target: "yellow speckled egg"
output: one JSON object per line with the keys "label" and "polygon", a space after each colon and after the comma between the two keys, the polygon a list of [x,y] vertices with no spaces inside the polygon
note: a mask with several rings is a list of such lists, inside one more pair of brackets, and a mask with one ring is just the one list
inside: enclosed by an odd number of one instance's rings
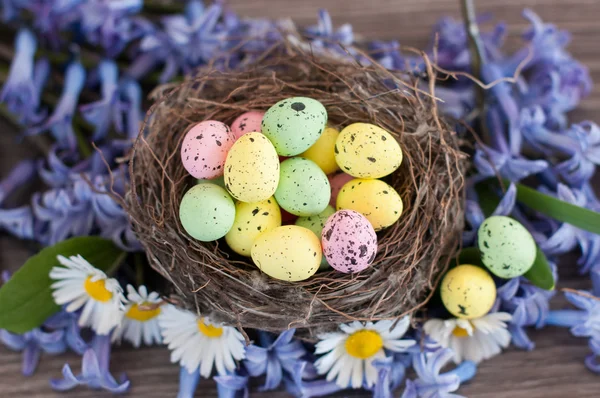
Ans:
{"label": "yellow speckled egg", "polygon": [[298,156],[311,160],[317,164],[325,174],[330,174],[340,169],[335,159],[334,149],[337,138],[339,134],[338,130],[332,127],[327,127],[316,142],[307,150]]}
{"label": "yellow speckled egg", "polygon": [[399,195],[394,188],[381,180],[371,179],[353,179],[345,184],[340,191],[338,195],[336,204],[337,210],[348,209],[359,212],[367,218],[375,230],[378,231],[390,226],[396,222],[402,214],[403,208],[403,203]]}
{"label": "yellow speckled egg", "polygon": [[236,211],[234,223],[230,230],[225,237],[226,241],[231,249],[238,254],[250,257],[252,246],[257,237],[262,233],[269,231],[281,226],[281,214],[280,209],[275,199],[272,197],[264,201],[252,203],[237,202],[235,206]]}
{"label": "yellow speckled egg", "polygon": [[455,316],[459,318],[468,319],[472,319],[480,317],[488,313],[492,307],[496,298],[496,289],[495,284],[491,276],[485,269],[472,265],[460,265],[447,272],[442,281],[440,289],[442,301],[447,310]]}
{"label": "yellow speckled egg", "polygon": [[380,178],[390,174],[400,166],[403,156],[400,146],[394,137],[384,129],[372,124],[366,123],[354,123],[344,128],[340,133],[336,141],[334,152],[337,163],[344,172],[358,178]]}
{"label": "yellow speckled egg", "polygon": [[272,230],[259,235],[255,241],[251,251],[251,256],[256,266],[263,272],[273,278],[291,282],[300,281],[307,279],[316,273],[321,262],[322,252],[320,240],[313,232],[306,228],[294,225],[279,226]]}
{"label": "yellow speckled egg", "polygon": [[262,133],[252,132],[243,135],[233,145],[226,158],[224,175],[226,187],[233,197],[241,201],[251,203],[269,199],[274,194],[279,182],[279,158],[272,144]]}

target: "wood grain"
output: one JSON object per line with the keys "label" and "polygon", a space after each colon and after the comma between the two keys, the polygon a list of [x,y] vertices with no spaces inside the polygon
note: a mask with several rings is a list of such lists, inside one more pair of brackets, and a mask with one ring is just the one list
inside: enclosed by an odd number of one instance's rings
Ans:
{"label": "wood grain", "polygon": [[[585,340],[572,337],[565,329],[547,328],[529,333],[538,346],[532,353],[510,349],[502,355],[482,364],[475,379],[461,387],[460,393],[472,398],[544,397],[599,397],[600,379],[584,368],[583,359],[588,352]],[[300,1],[278,0],[229,0],[231,7],[242,15],[254,17],[291,17],[302,25],[314,23],[317,8],[329,9],[336,25],[347,21],[352,24],[356,33],[368,38],[397,39],[403,44],[422,47],[427,43],[432,25],[443,15],[459,16],[457,0],[306,0]],[[571,52],[588,66],[594,80],[600,80],[600,55],[598,50],[600,6],[597,0],[570,0],[566,1],[546,0],[478,0],[478,12],[492,12],[497,18],[508,22],[512,42],[528,23],[519,16],[524,6],[532,8],[545,20],[553,22],[572,33]],[[111,368],[115,374],[126,371],[133,384],[129,397],[175,397],[178,384],[178,367],[170,364],[168,351],[163,346],[139,350],[124,347],[114,350]],[[48,383],[48,377],[60,377],[61,366],[67,361],[77,370],[80,362],[78,356],[43,357],[39,369],[33,377],[27,378],[20,375],[20,354],[0,349],[0,397],[57,397],[62,395],[51,392]],[[2,123],[0,127],[0,175],[4,175],[18,159],[35,154],[28,142],[18,143],[15,130]],[[15,268],[25,260],[31,252],[25,244],[9,237],[0,236],[0,268]],[[587,279],[577,276],[574,258],[566,258],[561,263],[561,280],[559,287],[589,288]],[[598,118],[597,110],[600,106],[600,90],[596,89],[573,116],[573,121]],[[213,382],[203,382],[198,389],[197,397],[216,397],[216,390]],[[104,397],[110,395],[81,388],[68,395],[79,397]],[[253,393],[253,396],[287,396],[283,392],[267,394]],[[566,305],[564,300],[558,299],[552,302],[555,309]],[[367,394],[351,393],[355,396]]]}

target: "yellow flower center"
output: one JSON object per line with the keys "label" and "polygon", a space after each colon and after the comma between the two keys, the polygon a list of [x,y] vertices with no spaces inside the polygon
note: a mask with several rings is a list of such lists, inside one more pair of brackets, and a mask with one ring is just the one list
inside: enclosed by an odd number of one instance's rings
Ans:
{"label": "yellow flower center", "polygon": [[353,357],[361,359],[366,359],[376,354],[383,346],[383,341],[380,335],[376,331],[370,330],[362,330],[355,332],[348,337],[345,343],[346,352]]}
{"label": "yellow flower center", "polygon": [[197,321],[198,328],[201,333],[210,338],[216,338],[220,337],[223,333],[223,329],[222,327],[218,327],[211,324],[207,324],[201,319]]}
{"label": "yellow flower center", "polygon": [[97,301],[102,302],[108,302],[112,297],[112,293],[106,289],[105,284],[105,280],[101,279],[93,282],[91,276],[85,280],[84,284],[84,288],[90,297]]}
{"label": "yellow flower center", "polygon": [[462,338],[470,336],[468,330],[458,326],[456,326],[453,331],[452,334],[457,337]]}
{"label": "yellow flower center", "polygon": [[130,308],[125,315],[128,318],[141,322],[145,322],[150,320],[156,317],[160,314],[160,307],[152,308],[154,309],[142,310],[141,311],[140,306],[148,306],[152,304],[145,302],[139,305],[134,303]]}

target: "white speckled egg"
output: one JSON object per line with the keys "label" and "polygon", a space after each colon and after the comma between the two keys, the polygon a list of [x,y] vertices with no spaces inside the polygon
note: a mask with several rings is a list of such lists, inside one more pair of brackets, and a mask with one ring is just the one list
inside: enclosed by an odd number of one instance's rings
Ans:
{"label": "white speckled egg", "polygon": [[205,242],[213,241],[221,238],[227,234],[233,225],[235,217],[235,206],[232,199],[225,189],[214,184],[205,183],[196,185],[186,192],[180,204],[179,214],[182,225],[188,234],[198,240]]}
{"label": "white speckled egg", "polygon": [[478,244],[481,254],[482,263],[494,274],[499,277],[508,279],[523,275],[532,267],[535,260],[537,251],[535,242],[532,236],[522,224],[512,218],[504,216],[493,216],[488,218],[483,222],[478,231]]}
{"label": "white speckled egg", "polygon": [[225,164],[225,181],[226,187],[233,197],[241,201],[250,203],[263,201],[269,198],[274,194],[279,182],[279,158],[271,142],[261,133],[253,132],[242,135],[235,143],[229,152]]}
{"label": "white speckled egg", "polygon": [[380,178],[390,174],[400,166],[403,156],[400,146],[396,140],[390,133],[378,126],[367,123],[354,123],[344,128],[340,133],[337,139],[335,147],[335,154],[337,163],[344,172],[358,178]]}
{"label": "white speckled egg", "polygon": [[256,266],[262,271],[273,278],[291,282],[300,281],[307,279],[316,273],[320,265],[322,253],[321,245],[317,236],[309,229],[293,225],[279,227],[259,235],[254,244],[251,251],[252,258]]}
{"label": "white speckled egg", "polygon": [[327,177],[319,167],[313,162],[307,159],[301,158],[290,158],[281,163],[279,185],[275,193],[275,197],[280,206],[290,213],[300,216],[307,216],[319,214],[326,208],[329,202],[331,189]]}
{"label": "white speckled egg", "polygon": [[[306,228],[312,231],[317,237],[321,237],[322,231],[328,218],[335,213],[335,209],[331,206],[327,206],[324,211],[316,215],[303,217],[299,217],[294,224]],[[321,262],[320,271],[329,267],[329,265],[325,257],[323,256]]]}
{"label": "white speckled egg", "polygon": [[295,156],[305,151],[315,143],[321,135],[326,125],[327,119],[327,113],[325,107],[318,101],[311,98],[303,97],[294,97],[286,99],[280,101],[267,110],[262,121],[261,132],[267,136],[271,141],[276,149],[278,154],[284,156]]}
{"label": "white speckled egg", "polygon": [[325,225],[322,232],[322,240],[323,252],[329,264],[338,271],[345,273],[350,273],[359,272],[370,266],[374,261],[377,251],[377,236],[373,228],[369,222],[364,216],[357,212],[352,210],[340,210],[330,216]]}
{"label": "white speckled egg", "polygon": [[225,237],[226,241],[232,250],[238,254],[250,257],[253,244],[257,237],[261,234],[281,226],[281,215],[279,207],[275,199],[272,197],[264,201],[252,203],[237,202],[235,206],[236,210],[235,220],[232,227]]}
{"label": "white speckled egg", "polygon": [[227,125],[217,121],[209,120],[198,123],[188,131],[184,138],[181,149],[181,156],[183,164],[187,171],[194,177],[200,179],[212,179],[223,175],[223,169],[227,154],[235,141],[235,137]]}

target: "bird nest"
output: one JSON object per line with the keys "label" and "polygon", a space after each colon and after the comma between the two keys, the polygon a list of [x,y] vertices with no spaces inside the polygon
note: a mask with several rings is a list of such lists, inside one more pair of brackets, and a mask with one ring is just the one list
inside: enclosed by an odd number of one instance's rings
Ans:
{"label": "bird nest", "polygon": [[[295,327],[300,335],[311,340],[317,333],[334,329],[338,324],[355,320],[366,321],[397,319],[422,307],[432,295],[443,272],[457,252],[463,227],[463,175],[466,165],[464,154],[459,149],[457,137],[438,116],[433,89],[434,75],[422,79],[389,71],[374,62],[364,66],[355,60],[322,52],[318,53],[283,40],[254,62],[234,69],[206,67],[181,84],[162,87],[148,115],[144,134],[140,134],[134,146],[130,164],[131,182],[127,205],[135,231],[146,251],[151,266],[171,283],[165,295],[215,321],[243,328],[253,328],[276,332]],[[311,97],[321,102],[327,109],[330,125],[341,128],[356,121],[372,123],[389,131],[398,141],[403,149],[404,159],[399,169],[385,179],[402,197],[405,208],[399,221],[378,234],[379,246],[373,265],[360,273],[346,274],[331,270],[318,273],[308,280],[292,283],[274,279],[261,272],[251,261],[232,252],[223,240],[207,243],[199,242],[188,235],[179,221],[179,208],[183,195],[196,182],[184,168],[179,154],[183,137],[191,125],[209,119],[230,123],[241,113],[252,110],[265,110],[280,100],[294,96]]]}

